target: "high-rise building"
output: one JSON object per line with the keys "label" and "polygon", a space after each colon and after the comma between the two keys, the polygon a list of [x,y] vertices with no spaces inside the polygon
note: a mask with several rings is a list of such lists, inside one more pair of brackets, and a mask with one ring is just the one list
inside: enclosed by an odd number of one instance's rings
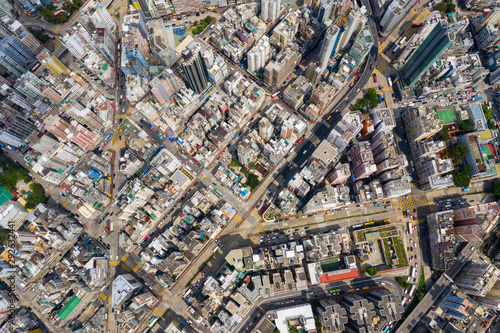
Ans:
{"label": "high-rise building", "polygon": [[81,10],[90,20],[96,27],[101,20],[105,23],[107,30],[114,32],[116,28],[116,24],[113,18],[110,13],[105,6],[101,3],[94,0],[90,0]]}
{"label": "high-rise building", "polygon": [[12,30],[15,36],[27,47],[31,50],[35,56],[36,56],[46,49],[35,36],[18,21],[14,20],[10,25],[10,30]]}
{"label": "high-rise building", "polygon": [[34,74],[30,71],[25,72],[18,80],[13,87],[26,96],[29,101],[33,102],[44,98],[43,91],[45,87],[44,82]]}
{"label": "high-rise building", "polygon": [[328,29],[325,35],[321,49],[320,54],[321,71],[323,71],[327,68],[328,62],[330,58],[335,52],[339,36],[340,30],[338,26],[334,25],[329,28]]}
{"label": "high-rise building", "polygon": [[341,332],[345,330],[345,326],[348,321],[346,314],[346,309],[342,307],[336,301],[329,299],[327,300],[321,300],[319,305],[317,309],[318,317],[319,321],[325,326],[328,331],[333,332]]}
{"label": "high-rise building", "polygon": [[7,0],[0,0],[0,19],[5,18],[3,17],[8,17],[12,19],[14,18],[12,12],[13,9],[11,3]]}
{"label": "high-rise building", "polygon": [[258,71],[265,66],[269,58],[270,52],[270,48],[269,39],[265,34],[258,42],[247,54],[247,60],[248,70],[252,72]]}
{"label": "high-rise building", "polygon": [[408,87],[412,87],[430,67],[445,51],[452,43],[454,39],[454,35],[447,29],[442,26],[440,21],[433,29],[432,31],[413,54],[407,63],[403,67],[401,71],[401,76],[404,82]]}
{"label": "high-rise building", "polygon": [[19,65],[26,69],[35,61],[35,54],[14,35],[10,35],[3,38],[0,42],[0,56],[7,57],[11,59]]}
{"label": "high-rise building", "polygon": [[326,23],[324,22],[331,19],[332,12],[334,5],[334,1],[330,0],[322,0],[320,3],[318,13],[317,20],[322,23]]}
{"label": "high-rise building", "polygon": [[476,296],[486,296],[498,279],[498,270],[493,266],[489,264],[480,264],[468,263],[461,271],[459,275],[455,278],[454,284],[461,289],[462,292]]}
{"label": "high-rise building", "polygon": [[471,24],[476,32],[478,32],[482,30],[486,25],[491,24],[496,24],[500,22],[500,7],[495,7],[497,8],[493,8],[482,20],[479,16],[471,22]]}
{"label": "high-rise building", "polygon": [[263,117],[259,122],[259,134],[264,140],[268,140],[273,136],[274,132],[274,128],[270,121],[267,118]]}
{"label": "high-rise building", "polygon": [[500,280],[497,280],[496,282],[489,291],[484,297],[476,297],[476,301],[483,306],[487,308],[496,310],[500,310]]}
{"label": "high-rise building", "polygon": [[269,4],[270,6],[269,0],[262,0],[261,2],[261,6],[260,17],[263,21],[267,21],[269,14]]}
{"label": "high-rise building", "polygon": [[382,35],[386,35],[390,33],[399,22],[402,18],[402,14],[407,14],[404,11],[403,7],[398,0],[394,0],[394,1],[390,3],[380,21],[381,33]]}
{"label": "high-rise building", "polygon": [[24,140],[31,135],[36,132],[36,127],[34,123],[29,120],[25,118],[16,110],[4,104],[0,104],[0,127],[1,129],[0,140],[10,145],[17,147],[23,146],[25,144]]}
{"label": "high-rise building", "polygon": [[125,301],[131,297],[135,291],[139,289],[142,285],[130,274],[124,274],[119,276],[112,282],[112,306],[116,307],[120,305]]}
{"label": "high-rise building", "polygon": [[198,43],[191,48],[184,49],[182,54],[184,59],[185,60],[181,63],[189,83],[190,88],[198,94],[201,94],[208,84],[208,73],[201,55],[200,49]]}
{"label": "high-rise building", "polygon": [[37,57],[38,60],[57,77],[58,77],[62,74],[64,74],[69,75],[70,71],[57,57],[53,55],[47,50],[43,51],[45,52],[40,53]]}
{"label": "high-rise building", "polygon": [[476,36],[476,41],[478,48],[483,49],[491,48],[496,46],[500,40],[500,32],[496,25],[491,24],[487,24]]}

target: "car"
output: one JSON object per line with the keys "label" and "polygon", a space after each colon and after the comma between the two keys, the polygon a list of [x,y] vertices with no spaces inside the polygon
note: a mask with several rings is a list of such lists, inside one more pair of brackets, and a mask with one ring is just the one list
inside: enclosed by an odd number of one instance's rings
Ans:
{"label": "car", "polygon": [[415,266],[418,266],[418,264],[419,263],[415,262]]}
{"label": "car", "polygon": [[339,111],[339,109],[335,109],[337,110],[334,112],[338,113]]}
{"label": "car", "polygon": [[378,67],[380,66],[376,65],[376,69],[380,68]]}

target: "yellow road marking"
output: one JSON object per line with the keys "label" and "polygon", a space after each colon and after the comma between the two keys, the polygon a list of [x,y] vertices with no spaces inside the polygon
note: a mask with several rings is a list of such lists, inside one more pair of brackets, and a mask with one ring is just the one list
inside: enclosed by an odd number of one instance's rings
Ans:
{"label": "yellow road marking", "polygon": [[54,30],[54,34],[57,34],[61,26],[62,25],[56,25],[56,26]]}
{"label": "yellow road marking", "polygon": [[121,114],[119,115],[115,115],[115,119],[119,119],[126,118],[129,116],[126,114]]}
{"label": "yellow road marking", "polygon": [[240,215],[238,214],[237,213],[234,217],[234,218],[239,224],[242,220],[242,219]]}
{"label": "yellow road marking", "polygon": [[99,296],[103,301],[106,300],[107,296],[103,293],[101,292]]}
{"label": "yellow road marking", "polygon": [[167,292],[167,288],[163,288],[159,293],[161,297],[163,295]]}
{"label": "yellow road marking", "polygon": [[138,271],[142,266],[138,264],[133,270],[134,272],[138,272]]}
{"label": "yellow road marking", "polygon": [[130,272],[131,269],[126,265],[123,263],[121,264],[122,268],[123,268],[128,272]]}
{"label": "yellow road marking", "polygon": [[124,253],[126,254],[121,258],[121,261],[124,261],[128,258],[129,254],[128,253]]}
{"label": "yellow road marking", "polygon": [[264,228],[264,224],[258,224],[260,225],[256,228],[255,233],[255,234],[259,234],[263,229]]}
{"label": "yellow road marking", "polygon": [[159,316],[163,316],[163,314],[158,308],[154,308],[154,312]]}
{"label": "yellow road marking", "polygon": [[120,261],[111,261],[110,264],[112,266],[116,266],[120,264]]}
{"label": "yellow road marking", "polygon": [[392,91],[392,87],[386,87],[382,89],[384,90],[382,91]]}

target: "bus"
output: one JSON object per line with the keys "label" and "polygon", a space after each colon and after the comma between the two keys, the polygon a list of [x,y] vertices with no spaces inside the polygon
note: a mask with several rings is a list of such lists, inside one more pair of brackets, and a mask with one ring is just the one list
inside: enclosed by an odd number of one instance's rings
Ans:
{"label": "bus", "polygon": [[410,290],[409,295],[411,296],[414,292],[416,288],[416,287],[414,284]]}
{"label": "bus", "polygon": [[218,189],[214,189],[214,192],[222,198],[223,196],[223,195]]}
{"label": "bus", "polygon": [[404,43],[406,39],[406,36],[404,37],[400,40],[399,45],[402,45],[403,41]]}
{"label": "bus", "polygon": [[412,231],[412,226],[411,222],[407,222],[407,227],[409,232],[411,233]]}
{"label": "bus", "polygon": [[379,102],[380,103],[384,102],[383,101],[382,96],[381,98],[381,94],[378,94]]}
{"label": "bus", "polygon": [[390,77],[387,78],[389,86],[392,87],[392,81]]}
{"label": "bus", "polygon": [[332,116],[330,114],[329,117],[328,116],[327,121],[329,121],[330,120]]}
{"label": "bus", "polygon": [[272,97],[273,98],[277,97],[280,93],[280,91],[275,92],[277,93],[272,94],[271,98]]}

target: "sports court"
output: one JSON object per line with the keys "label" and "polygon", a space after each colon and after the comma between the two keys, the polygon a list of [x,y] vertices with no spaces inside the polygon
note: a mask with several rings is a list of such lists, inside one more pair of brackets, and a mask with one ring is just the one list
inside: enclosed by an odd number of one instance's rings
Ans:
{"label": "sports court", "polygon": [[456,120],[456,118],[455,113],[453,108],[449,108],[451,109],[448,109],[437,111],[436,112],[441,120],[445,123],[449,123],[457,121]]}
{"label": "sports court", "polygon": [[340,267],[339,259],[338,258],[335,258],[326,260],[320,262],[321,270],[322,268],[323,272],[329,272],[334,271],[339,269]]}
{"label": "sports court", "polygon": [[485,145],[481,145],[481,153],[482,153],[484,158],[488,161],[492,159],[495,155],[495,151],[493,146],[490,144],[483,144]]}
{"label": "sports court", "polygon": [[187,35],[187,32],[186,27],[179,27],[173,29],[175,42],[177,47],[186,37]]}

